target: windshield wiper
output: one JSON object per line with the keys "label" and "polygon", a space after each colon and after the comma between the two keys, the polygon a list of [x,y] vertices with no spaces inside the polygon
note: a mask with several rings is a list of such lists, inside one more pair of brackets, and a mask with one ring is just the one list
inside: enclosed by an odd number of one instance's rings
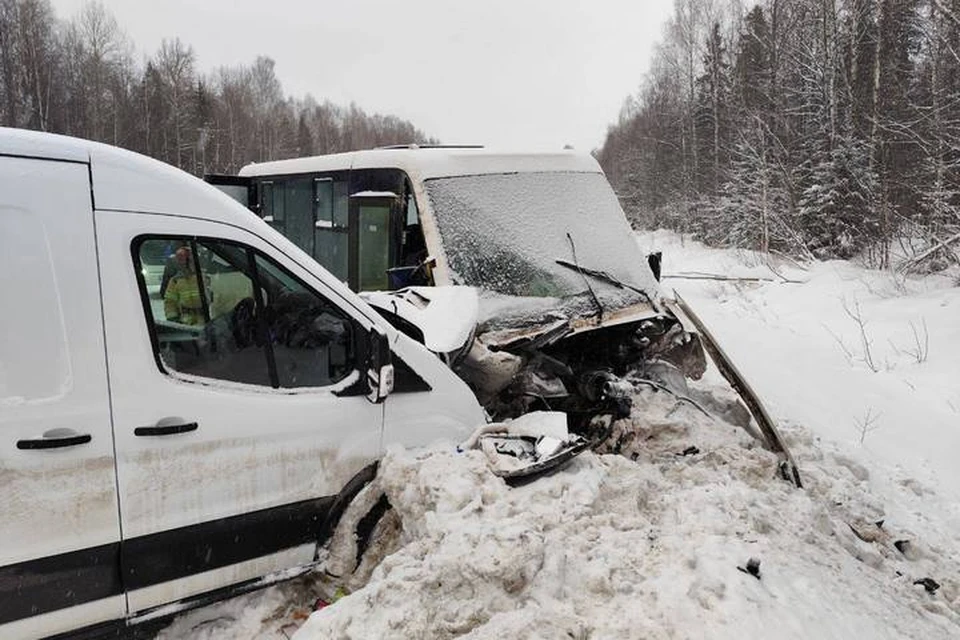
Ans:
{"label": "windshield wiper", "polygon": [[599,299],[586,279],[587,274],[580,266],[576,254],[576,249],[573,237],[568,231],[566,234],[571,246],[572,256],[574,260],[573,264],[558,260],[556,261],[564,266],[577,270],[580,274],[598,310],[598,320],[602,324],[604,309]]}
{"label": "windshield wiper", "polygon": [[584,275],[588,275],[596,279],[612,285],[620,289],[626,289],[637,293],[644,297],[648,303],[656,309],[649,293],[642,289],[633,285],[625,283],[605,271],[592,269],[583,267],[576,263],[571,263],[565,260],[557,259],[556,264],[578,272]]}

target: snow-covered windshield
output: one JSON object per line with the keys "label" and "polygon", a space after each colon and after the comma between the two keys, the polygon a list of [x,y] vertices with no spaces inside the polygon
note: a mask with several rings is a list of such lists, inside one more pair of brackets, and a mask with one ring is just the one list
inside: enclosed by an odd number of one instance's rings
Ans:
{"label": "snow-covered windshield", "polygon": [[[582,293],[587,289],[584,276],[556,261],[574,262],[572,239],[576,249],[576,260],[582,268],[605,272],[624,283],[653,293],[656,289],[656,284],[611,188],[602,173],[542,172],[461,176],[432,179],[425,182],[427,194],[438,224],[444,247],[455,280],[460,283],[512,296],[560,298]],[[614,292],[611,285],[587,276],[590,286],[599,294]]]}

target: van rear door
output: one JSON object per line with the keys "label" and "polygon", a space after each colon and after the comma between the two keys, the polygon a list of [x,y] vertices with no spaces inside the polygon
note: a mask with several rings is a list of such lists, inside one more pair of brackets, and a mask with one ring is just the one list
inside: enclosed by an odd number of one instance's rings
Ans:
{"label": "van rear door", "polygon": [[125,605],[120,582],[120,533],[99,282],[88,165],[84,163],[0,156],[0,305],[0,476],[0,638],[35,638],[125,616]]}

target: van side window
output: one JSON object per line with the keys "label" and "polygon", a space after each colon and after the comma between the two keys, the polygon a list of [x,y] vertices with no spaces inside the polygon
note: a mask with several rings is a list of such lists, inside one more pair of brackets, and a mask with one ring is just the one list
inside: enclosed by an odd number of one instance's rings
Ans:
{"label": "van side window", "polygon": [[307,288],[273,261],[258,253],[256,257],[256,270],[267,291],[266,320],[270,346],[274,359],[280,387],[287,388],[323,386],[343,379],[354,370],[353,347],[355,343],[353,325],[339,308]]}
{"label": "van side window", "polygon": [[276,388],[318,387],[329,385],[345,378],[354,368],[354,328],[348,317],[337,307],[311,290],[282,267],[255,250],[233,242],[185,237],[157,237],[135,240],[134,249],[148,321],[161,369],[208,378]]}

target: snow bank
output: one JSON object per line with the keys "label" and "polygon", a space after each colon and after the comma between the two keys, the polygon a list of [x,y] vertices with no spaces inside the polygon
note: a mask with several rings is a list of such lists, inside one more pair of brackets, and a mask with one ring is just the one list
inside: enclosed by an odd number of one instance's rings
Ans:
{"label": "snow bank", "polygon": [[[960,293],[953,275],[906,278],[840,261],[796,265],[750,252],[711,249],[666,231],[640,235],[638,241],[642,249],[658,248],[664,251],[664,273],[695,272],[770,278],[771,282],[727,282],[665,278],[666,288],[676,287],[689,300],[780,422],[800,424],[861,467],[874,471],[870,484],[897,517],[936,538],[943,548],[960,550],[960,468],[955,459],[960,446]],[[927,355],[918,360],[914,328]],[[847,310],[858,313],[865,324],[863,332]],[[863,338],[868,342],[873,369],[868,363]],[[781,277],[803,284],[783,284]]]}
{"label": "snow bank", "polygon": [[[864,489],[862,471],[840,456],[819,454],[803,429],[787,430],[805,472],[807,489],[802,492],[775,478],[776,459],[739,428],[711,420],[663,393],[644,392],[632,419],[616,424],[615,454],[585,454],[554,475],[512,490],[490,474],[478,453],[457,454],[446,448],[420,452],[391,451],[382,467],[380,483],[403,521],[402,548],[382,562],[366,587],[313,615],[296,636],[297,640],[328,638],[592,638],[761,637],[774,633],[781,638],[942,638],[960,633],[960,604],[955,559],[945,562],[917,536],[888,521],[879,529],[873,522],[884,516],[884,507]],[[932,596],[912,581],[934,574],[944,587]],[[761,559],[760,580],[739,570],[752,556]],[[892,545],[900,536],[913,540],[912,561]],[[682,455],[693,444],[699,453]]]}
{"label": "snow bank", "polygon": [[[743,417],[714,369],[690,393],[716,420],[661,392],[641,391],[630,420],[618,422],[604,452],[584,454],[555,474],[512,489],[490,473],[480,452],[457,454],[453,444],[424,451],[390,450],[378,479],[402,526],[385,529],[384,547],[397,549],[377,566],[366,585],[309,617],[295,638],[490,638],[912,638],[925,640],[960,637],[960,471],[953,460],[960,439],[960,325],[956,322],[960,293],[948,279],[900,280],[846,263],[822,263],[803,267],[746,253],[708,249],[662,232],[639,238],[643,250],[664,249],[664,273],[694,272],[767,278],[748,282],[665,279],[666,289],[676,286],[708,324],[771,409],[799,465],[806,488],[798,490],[775,476],[775,459],[743,429]],[[303,622],[313,598],[310,580],[301,580],[183,616],[159,638],[282,638]],[[863,363],[859,328],[842,309],[857,299],[880,370]],[[930,353],[921,363],[904,352],[913,336],[908,323],[923,321],[930,335]],[[760,580],[739,569],[752,558],[760,559]],[[857,424],[869,408],[879,416],[865,434]],[[932,594],[916,583],[926,577],[942,585]]]}

